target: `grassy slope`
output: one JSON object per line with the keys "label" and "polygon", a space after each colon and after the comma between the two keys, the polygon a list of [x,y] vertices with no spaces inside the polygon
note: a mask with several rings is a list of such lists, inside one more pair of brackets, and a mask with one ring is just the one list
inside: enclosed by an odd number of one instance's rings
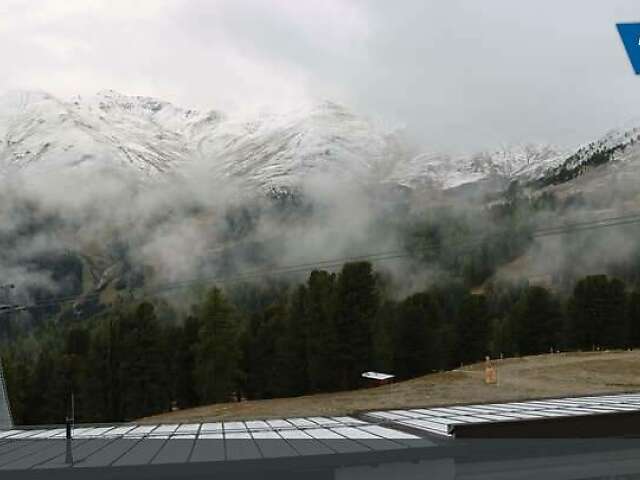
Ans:
{"label": "grassy slope", "polygon": [[374,409],[385,409],[509,401],[515,400],[595,394],[610,392],[640,391],[640,350],[629,352],[566,353],[525,357],[498,361],[498,385],[485,385],[483,381],[483,362],[452,371],[428,375],[408,381],[370,389],[288,398],[211,405],[145,418],[141,422],[176,422],[207,421],[223,419],[251,419],[305,416],[339,415]]}

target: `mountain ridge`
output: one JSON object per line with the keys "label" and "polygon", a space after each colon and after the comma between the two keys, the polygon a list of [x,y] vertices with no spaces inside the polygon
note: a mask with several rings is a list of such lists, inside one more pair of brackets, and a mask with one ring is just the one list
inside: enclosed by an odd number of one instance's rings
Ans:
{"label": "mountain ridge", "polygon": [[[609,162],[609,155],[634,145],[640,136],[640,129],[610,131],[602,138],[575,149],[559,148],[543,144],[514,145],[468,154],[429,152],[414,155],[398,134],[384,130],[369,119],[358,116],[342,105],[328,101],[302,105],[290,111],[241,117],[215,110],[203,111],[183,108],[153,97],[124,95],[112,90],[104,90],[91,97],[74,96],[69,100],[61,100],[45,92],[10,92],[0,97],[0,176],[22,173],[29,175],[32,170],[48,172],[75,169],[113,170],[144,181],[196,167],[199,173],[222,179],[234,179],[249,187],[267,191],[298,188],[312,175],[324,175],[364,184],[378,183],[395,184],[413,189],[449,190],[496,179],[505,184],[515,180],[541,188],[576,178],[584,168]],[[594,161],[592,156],[599,153],[607,156]]]}

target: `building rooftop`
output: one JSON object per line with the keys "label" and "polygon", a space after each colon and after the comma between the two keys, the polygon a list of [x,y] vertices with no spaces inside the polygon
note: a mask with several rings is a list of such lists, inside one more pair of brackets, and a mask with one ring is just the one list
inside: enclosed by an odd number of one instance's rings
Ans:
{"label": "building rooftop", "polygon": [[628,394],[492,404],[368,412],[358,416],[289,418],[247,421],[225,421],[204,423],[146,425],[130,424],[77,426],[68,441],[64,427],[19,427],[0,430],[0,471],[11,472],[13,478],[56,480],[56,474],[60,479],[87,478],[203,478],[221,470],[278,468],[284,471],[312,466],[331,468],[353,464],[376,464],[401,460],[407,461],[451,455],[456,448],[462,452],[467,438],[535,437],[566,438],[614,436],[640,433],[640,394]]}

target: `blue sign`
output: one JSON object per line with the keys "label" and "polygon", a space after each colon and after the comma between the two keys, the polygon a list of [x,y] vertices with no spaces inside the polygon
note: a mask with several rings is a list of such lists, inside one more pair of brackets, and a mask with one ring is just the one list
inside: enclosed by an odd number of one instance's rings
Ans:
{"label": "blue sign", "polygon": [[616,25],[630,60],[636,74],[640,74],[640,23],[621,23]]}

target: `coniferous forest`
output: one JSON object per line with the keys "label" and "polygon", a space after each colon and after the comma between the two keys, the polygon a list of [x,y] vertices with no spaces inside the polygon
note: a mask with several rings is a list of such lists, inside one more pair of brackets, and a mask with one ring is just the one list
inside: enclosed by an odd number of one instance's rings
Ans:
{"label": "coniferous forest", "polygon": [[188,313],[180,314],[164,301],[144,301],[114,306],[87,320],[42,324],[37,330],[19,337],[2,351],[15,421],[22,424],[63,423],[71,393],[75,397],[76,420],[88,422],[129,420],[174,409],[216,403],[353,389],[362,386],[360,374],[368,370],[391,372],[404,379],[479,361],[486,357],[526,355],[553,351],[640,347],[640,292],[620,280],[600,274],[579,279],[568,296],[525,283],[494,283],[481,292],[472,292],[461,283],[451,282],[396,300],[385,291],[385,280],[366,262],[346,263],[338,273],[316,270],[300,285],[248,285],[208,290]]}
{"label": "coniferous forest", "polygon": [[[174,297],[153,290],[153,278],[117,237],[110,254],[121,261],[121,275],[98,292],[86,290],[88,254],[66,251],[31,259],[33,267],[46,272],[74,304],[48,303],[51,294],[33,287],[28,293],[45,307],[0,315],[0,351],[16,424],[63,423],[73,394],[77,422],[123,421],[200,405],[354,389],[362,386],[361,373],[372,370],[387,372],[406,379],[483,360],[485,356],[504,357],[566,351],[640,347],[640,247],[637,241],[637,221],[601,230],[566,228],[548,241],[535,239],[544,226],[608,206],[576,196],[560,199],[551,194],[528,196],[514,182],[499,200],[481,209],[438,207],[413,211],[407,207],[384,211],[371,233],[382,237],[391,232],[400,239],[402,265],[351,258],[325,269],[313,266],[290,276],[263,269],[264,275],[232,281],[189,281],[189,291]],[[259,224],[255,210],[241,209],[227,214],[229,240],[257,265],[268,265],[273,255],[268,251],[274,242],[241,243]],[[57,219],[33,217],[23,229],[5,237],[0,252],[12,252],[28,237],[59,224]],[[277,214],[284,219],[283,227],[303,221],[311,207],[289,199],[277,205]],[[238,250],[215,251],[216,270],[233,280],[233,262]],[[528,257],[530,264],[547,272],[544,282],[525,264],[514,275],[501,275]]]}

